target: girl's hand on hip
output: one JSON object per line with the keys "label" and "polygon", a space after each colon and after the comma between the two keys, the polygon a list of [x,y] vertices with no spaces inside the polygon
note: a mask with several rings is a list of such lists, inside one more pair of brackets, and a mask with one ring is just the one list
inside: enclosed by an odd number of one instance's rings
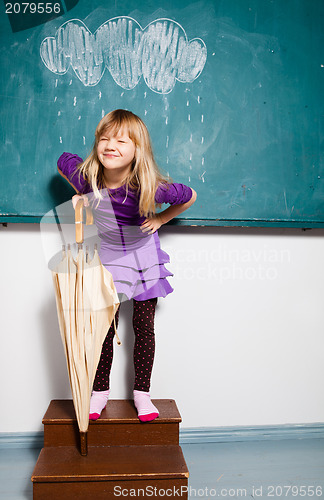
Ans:
{"label": "girl's hand on hip", "polygon": [[146,218],[144,222],[142,223],[140,227],[143,233],[152,234],[156,232],[162,225],[163,223],[161,217],[157,214],[150,217]]}
{"label": "girl's hand on hip", "polygon": [[73,208],[75,209],[76,207],[76,205],[80,198],[84,200],[84,205],[85,207],[89,206],[89,202],[87,196],[85,195],[79,195],[77,194],[73,196],[72,199]]}

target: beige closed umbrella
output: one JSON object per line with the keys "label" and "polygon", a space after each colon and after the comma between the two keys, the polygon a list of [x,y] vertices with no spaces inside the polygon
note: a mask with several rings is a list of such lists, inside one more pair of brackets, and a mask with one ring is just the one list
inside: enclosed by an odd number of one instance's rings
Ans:
{"label": "beige closed umbrella", "polygon": [[[99,362],[103,342],[112,323],[119,305],[118,297],[111,274],[101,263],[96,246],[92,259],[83,249],[83,200],[79,200],[75,211],[76,223],[76,240],[78,244],[78,251],[76,259],[73,258],[70,247],[63,249],[61,261],[52,272],[53,278],[60,331],[66,356],[68,372],[75,411],[80,432],[81,450],[81,455],[87,455],[87,433],[89,422],[90,397],[97,367]],[[89,223],[89,214],[87,210],[87,223]],[[117,335],[117,342],[120,343]]]}

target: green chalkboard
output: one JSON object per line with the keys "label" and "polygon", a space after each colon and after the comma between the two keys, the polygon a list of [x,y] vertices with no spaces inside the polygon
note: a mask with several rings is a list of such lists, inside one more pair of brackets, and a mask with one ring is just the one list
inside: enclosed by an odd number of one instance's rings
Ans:
{"label": "green chalkboard", "polygon": [[94,130],[101,117],[112,109],[127,108],[141,116],[150,130],[156,158],[161,168],[176,181],[191,185],[198,193],[198,202],[176,223],[198,225],[270,225],[312,227],[324,227],[324,0],[156,0],[130,1],[66,0],[52,3],[2,2],[0,15],[1,59],[0,86],[1,101],[1,153],[0,222],[39,222],[43,215],[69,198],[73,192],[56,171],[56,161],[62,152],[69,151],[85,157],[92,147]]}

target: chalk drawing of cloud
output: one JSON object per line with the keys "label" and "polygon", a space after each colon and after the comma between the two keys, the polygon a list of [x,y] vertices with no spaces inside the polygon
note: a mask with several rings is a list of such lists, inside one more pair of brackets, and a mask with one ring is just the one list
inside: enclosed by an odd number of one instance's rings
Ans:
{"label": "chalk drawing of cloud", "polygon": [[59,76],[65,74],[71,66],[79,79],[85,86],[93,86],[98,84],[107,68],[117,85],[126,90],[131,90],[138,84],[142,76],[148,87],[156,93],[166,94],[172,91],[177,81],[184,83],[192,83],[201,73],[207,60],[207,51],[205,43],[199,37],[189,41],[185,32],[181,25],[169,19],[157,19],[143,29],[137,21],[129,17],[117,17],[104,22],[93,35],[82,21],[76,19],[68,21],[58,28],[55,37],[47,37],[41,42],[40,53],[43,62],[48,69]]}

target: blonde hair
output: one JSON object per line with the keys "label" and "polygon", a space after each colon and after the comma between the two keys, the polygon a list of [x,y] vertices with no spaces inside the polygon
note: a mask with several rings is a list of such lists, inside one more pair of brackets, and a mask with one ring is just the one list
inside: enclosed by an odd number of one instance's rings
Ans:
{"label": "blonde hair", "polygon": [[95,197],[99,201],[103,198],[99,190],[105,188],[104,175],[103,176],[104,168],[100,162],[97,153],[97,147],[101,136],[106,133],[114,137],[121,128],[125,129],[135,146],[135,156],[131,171],[125,180],[126,190],[130,188],[138,191],[139,195],[139,211],[140,215],[148,216],[154,214],[156,206],[155,199],[155,193],[159,183],[167,183],[171,180],[161,173],[155,161],[151,144],[149,133],[144,123],[138,116],[127,110],[117,109],[104,116],[97,126],[95,133],[95,140],[92,151],[83,163],[78,166],[79,174],[83,176],[91,186],[93,192]]}

